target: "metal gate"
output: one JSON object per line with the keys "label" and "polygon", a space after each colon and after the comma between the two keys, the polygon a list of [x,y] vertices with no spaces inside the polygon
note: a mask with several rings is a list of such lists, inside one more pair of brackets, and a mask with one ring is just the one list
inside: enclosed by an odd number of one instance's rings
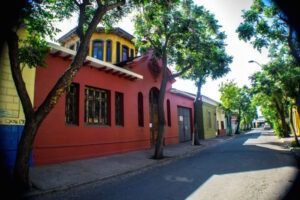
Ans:
{"label": "metal gate", "polygon": [[191,109],[182,107],[178,107],[178,117],[179,137],[179,141],[182,142],[190,141],[191,139]]}

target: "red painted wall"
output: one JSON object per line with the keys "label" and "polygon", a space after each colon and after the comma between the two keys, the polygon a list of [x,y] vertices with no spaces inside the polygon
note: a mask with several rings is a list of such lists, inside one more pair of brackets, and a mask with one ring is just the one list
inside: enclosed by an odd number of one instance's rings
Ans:
{"label": "red painted wall", "polygon": [[[80,88],[79,105],[79,126],[65,125],[65,95],[62,96],[55,107],[49,114],[41,125],[38,131],[33,150],[33,155],[34,165],[56,163],[66,161],[126,152],[135,150],[146,149],[150,147],[149,110],[149,92],[152,87],[157,87],[159,90],[161,77],[154,78],[150,72],[148,66],[150,56],[142,58],[131,64],[131,70],[144,76],[144,80],[131,81],[113,74],[104,72],[89,66],[82,67],[76,76],[73,82],[78,83]],[[84,92],[85,86],[92,86],[98,88],[109,90],[111,93],[111,111],[111,126],[84,125]],[[65,71],[67,66],[70,64],[70,60],[66,60],[60,57],[49,55],[46,60],[48,68],[37,68],[35,87],[35,105],[39,105],[43,100],[60,75]],[[165,96],[165,111],[166,109],[166,100],[169,99],[171,107],[171,128],[166,125],[165,134],[166,144],[171,144],[178,143],[178,126],[177,107],[182,106],[192,108],[193,100],[178,96],[167,92]],[[124,93],[124,127],[119,127],[115,125],[115,101],[114,97],[116,91]],[[142,92],[144,105],[144,127],[138,127],[138,108],[137,104],[138,98],[138,92]],[[168,83],[167,91],[171,89],[171,83]]]}

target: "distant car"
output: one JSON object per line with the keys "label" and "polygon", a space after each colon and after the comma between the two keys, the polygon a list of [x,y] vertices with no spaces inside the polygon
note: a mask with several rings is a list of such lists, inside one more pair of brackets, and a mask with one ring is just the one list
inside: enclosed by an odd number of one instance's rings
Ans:
{"label": "distant car", "polygon": [[271,128],[270,124],[266,123],[264,125],[264,130],[270,130]]}

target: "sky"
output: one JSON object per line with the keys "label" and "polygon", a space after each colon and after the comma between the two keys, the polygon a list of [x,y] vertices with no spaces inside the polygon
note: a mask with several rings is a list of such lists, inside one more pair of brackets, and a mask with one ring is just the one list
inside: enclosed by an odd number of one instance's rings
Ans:
{"label": "sky", "polygon": [[[231,71],[220,79],[214,80],[208,79],[202,89],[202,94],[211,98],[219,102],[220,100],[219,84],[228,80],[233,80],[240,86],[246,85],[250,86],[249,76],[261,69],[259,65],[255,63],[248,63],[249,60],[254,60],[261,65],[268,63],[267,51],[262,51],[261,53],[254,49],[251,44],[247,43],[238,39],[238,35],[236,32],[237,27],[243,20],[241,16],[243,8],[245,10],[249,9],[252,3],[252,0],[194,0],[196,4],[201,5],[214,14],[219,23],[222,27],[221,30],[226,32],[227,38],[225,42],[227,44],[226,49],[227,53],[233,57],[233,61],[230,65]],[[196,88],[194,82],[177,78],[172,87],[189,92],[196,93]],[[132,15],[127,16],[129,17],[124,18],[116,25],[134,35],[134,26],[132,20]],[[57,38],[64,34],[74,27],[75,27],[77,22],[75,18],[67,20],[57,24],[57,25],[62,31]]]}

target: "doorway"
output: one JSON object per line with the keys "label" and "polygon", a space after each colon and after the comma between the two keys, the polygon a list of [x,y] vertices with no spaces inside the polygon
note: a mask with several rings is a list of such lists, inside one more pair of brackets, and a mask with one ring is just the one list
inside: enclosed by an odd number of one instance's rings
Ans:
{"label": "doorway", "polygon": [[182,107],[178,107],[178,118],[179,136],[179,141],[182,142],[190,141],[191,139],[191,109],[189,108]]}

